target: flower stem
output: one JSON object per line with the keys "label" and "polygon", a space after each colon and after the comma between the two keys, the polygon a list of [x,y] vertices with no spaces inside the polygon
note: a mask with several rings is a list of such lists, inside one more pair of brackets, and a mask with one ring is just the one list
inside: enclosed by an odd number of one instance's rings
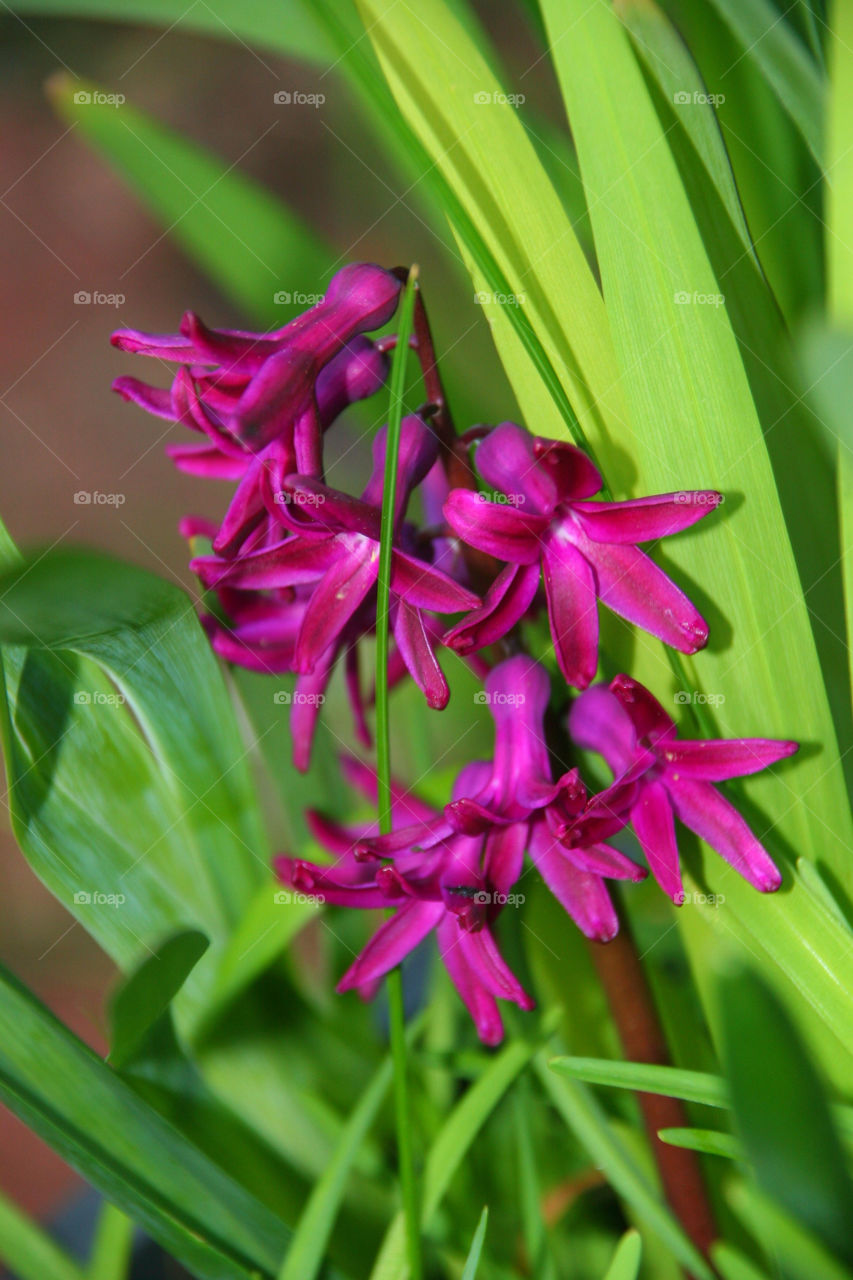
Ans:
{"label": "flower stem", "polygon": [[[379,827],[382,833],[390,832],[392,824],[392,809],[388,673],[390,589],[399,447],[405,385],[406,363],[417,289],[418,268],[413,265],[408,275],[400,311],[398,342],[394,350],[390,375],[390,401],[381,522],[377,596],[376,637],[376,737]],[[387,977],[391,1047],[394,1070],[395,1109],[398,1152],[398,1172],[405,1223],[410,1280],[422,1280],[422,1264],[418,1197],[415,1179],[408,1092],[405,1014],[401,971],[397,967]]]}
{"label": "flower stem", "polygon": [[[620,910],[620,928],[616,938],[605,944],[590,942],[589,947],[594,964],[604,987],[626,1059],[637,1062],[669,1065],[671,1060],[665,1036],[629,923],[624,912]],[[659,1129],[689,1127],[689,1120],[682,1100],[638,1092],[638,1100],[666,1199],[692,1242],[707,1258],[711,1243],[719,1236],[696,1152],[662,1142],[658,1136]]]}

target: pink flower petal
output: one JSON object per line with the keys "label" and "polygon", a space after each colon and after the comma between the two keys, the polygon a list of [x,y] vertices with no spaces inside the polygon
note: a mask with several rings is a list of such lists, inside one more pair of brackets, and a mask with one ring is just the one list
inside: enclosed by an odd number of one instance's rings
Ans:
{"label": "pink flower petal", "polygon": [[677,781],[667,778],[666,785],[678,818],[733,866],[749,883],[762,892],[772,892],[780,887],[782,880],[781,874],[765,849],[739,813],[710,783],[682,778]]}

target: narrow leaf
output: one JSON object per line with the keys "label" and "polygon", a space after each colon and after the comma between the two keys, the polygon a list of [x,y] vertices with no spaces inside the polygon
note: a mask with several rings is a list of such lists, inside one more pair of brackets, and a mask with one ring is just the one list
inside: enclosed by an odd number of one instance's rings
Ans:
{"label": "narrow leaf", "polygon": [[642,1240],[638,1232],[633,1229],[625,1233],[618,1246],[612,1262],[604,1280],[636,1280],[642,1258]]}
{"label": "narrow leaf", "polygon": [[112,1066],[119,1070],[133,1057],[153,1024],[166,1010],[209,945],[206,935],[196,930],[187,930],[172,936],[160,945],[115,992],[110,1003],[111,1047],[109,1059]]}

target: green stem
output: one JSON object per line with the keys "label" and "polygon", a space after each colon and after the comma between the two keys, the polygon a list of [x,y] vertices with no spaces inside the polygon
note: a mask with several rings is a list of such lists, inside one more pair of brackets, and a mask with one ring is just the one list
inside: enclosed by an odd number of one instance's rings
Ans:
{"label": "green stem", "polygon": [[[390,832],[392,823],[392,810],[388,673],[390,588],[399,449],[409,338],[412,330],[418,271],[414,265],[409,272],[401,306],[398,333],[390,374],[390,401],[381,523],[377,595],[376,635],[376,738],[379,828],[382,833]],[[409,1106],[402,972],[397,968],[387,975],[387,986],[393,1066],[400,1190],[405,1221],[410,1280],[422,1280],[422,1264],[418,1197],[415,1177]]]}

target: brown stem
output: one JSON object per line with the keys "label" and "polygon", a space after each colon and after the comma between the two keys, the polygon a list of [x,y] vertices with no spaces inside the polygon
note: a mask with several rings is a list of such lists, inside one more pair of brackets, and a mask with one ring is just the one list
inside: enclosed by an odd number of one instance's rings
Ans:
{"label": "brown stem", "polygon": [[[671,1061],[663,1030],[629,924],[624,912],[620,912],[620,931],[610,943],[589,943],[590,953],[605,990],[626,1059],[644,1063],[670,1065]],[[658,1136],[659,1129],[687,1127],[690,1123],[682,1100],[639,1092],[637,1096],[666,1198],[690,1239],[704,1256],[708,1257],[710,1246],[718,1236],[697,1153],[662,1142]]]}

